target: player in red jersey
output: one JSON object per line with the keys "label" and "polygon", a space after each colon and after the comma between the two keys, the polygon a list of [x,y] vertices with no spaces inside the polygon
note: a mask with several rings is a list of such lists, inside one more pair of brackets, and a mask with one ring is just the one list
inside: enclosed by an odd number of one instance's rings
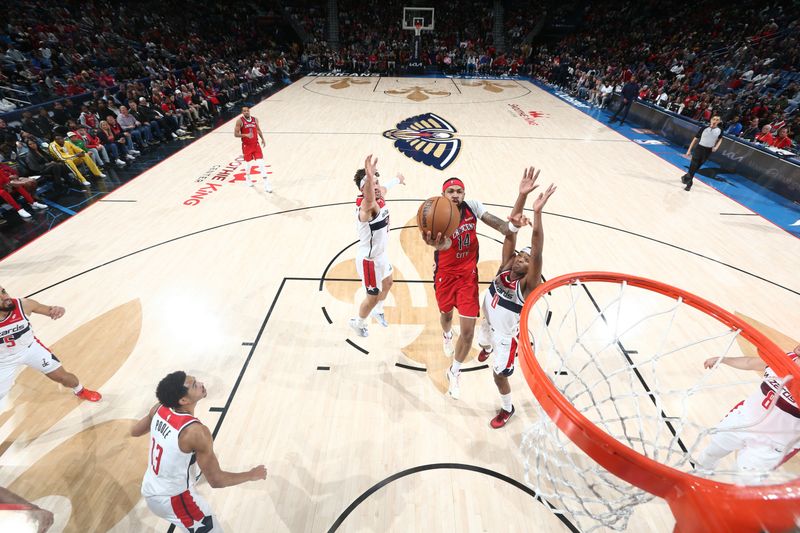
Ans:
{"label": "player in red jersey", "polygon": [[170,373],[158,383],[156,394],[159,402],[150,409],[149,413],[133,425],[130,433],[134,438],[150,433],[150,445],[147,466],[143,480],[141,492],[150,511],[185,531],[200,533],[222,533],[222,527],[209,505],[195,489],[199,467],[212,488],[222,488],[265,479],[268,474],[263,464],[244,472],[228,472],[221,469],[213,448],[213,438],[210,430],[194,416],[197,403],[208,395],[204,384],[182,371]]}
{"label": "player in red jersey", "polygon": [[26,365],[42,373],[53,381],[71,389],[75,395],[82,399],[94,402],[101,400],[100,393],[87,389],[81,385],[78,378],[64,369],[56,356],[34,336],[28,314],[33,313],[45,315],[54,320],[61,318],[65,312],[64,307],[44,305],[34,300],[26,298],[18,299],[10,297],[4,288],[0,287],[0,412],[4,407],[4,400],[14,382],[16,372],[19,366]]}
{"label": "player in red jersey", "polygon": [[251,171],[254,166],[259,168],[263,179],[264,188],[266,192],[271,193],[272,188],[269,182],[263,160],[263,155],[261,147],[265,145],[264,137],[256,117],[251,116],[249,107],[245,105],[242,109],[242,114],[236,121],[234,129],[234,136],[242,139],[242,150],[245,163],[245,180],[248,186],[252,186],[257,182],[251,175]]}
{"label": "player in red jersey", "polygon": [[[488,212],[481,202],[474,200],[466,200],[463,180],[454,177],[444,181],[442,188],[442,195],[457,205],[461,213],[460,225],[451,236],[424,234],[423,238],[427,244],[435,248],[434,288],[440,313],[440,321],[443,332],[443,349],[447,357],[453,356],[453,361],[447,372],[447,376],[449,383],[448,394],[457,400],[460,394],[458,382],[461,365],[465,360],[473,341],[476,320],[479,315],[478,274],[477,270],[478,254],[477,223],[479,219],[505,236],[512,231],[509,223]],[[453,312],[454,307],[459,313],[460,334],[454,347],[452,330]]]}

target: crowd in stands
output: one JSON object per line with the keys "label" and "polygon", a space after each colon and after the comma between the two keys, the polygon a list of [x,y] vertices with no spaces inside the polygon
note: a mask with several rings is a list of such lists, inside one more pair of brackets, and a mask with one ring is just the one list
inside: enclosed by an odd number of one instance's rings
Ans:
{"label": "crowd in stands", "polygon": [[[44,8],[41,1],[23,0],[7,13],[7,22],[0,37],[5,52],[0,54],[0,86],[10,87],[31,100],[52,100],[45,105],[28,106],[12,124],[0,119],[0,196],[24,218],[31,216],[10,194],[18,195],[35,210],[42,205],[18,190],[34,195],[36,186],[50,181],[49,193],[57,197],[71,186],[90,186],[89,177],[104,178],[108,166],[125,167],[149,147],[174,140],[193,131],[207,129],[221,111],[277,82],[286,81],[298,68],[298,47],[278,49],[275,23],[268,11],[259,23],[255,3],[205,4],[202,10],[192,11],[177,3],[163,3],[146,0],[134,4],[108,0],[86,0],[78,11],[59,4]],[[41,176],[37,185],[19,176]]]}
{"label": "crowd in stands", "polygon": [[308,71],[368,72],[386,74],[406,73],[411,62],[423,67],[433,66],[446,73],[495,74],[515,74],[525,61],[522,41],[537,18],[515,11],[514,22],[509,28],[509,35],[516,35],[512,54],[498,53],[493,43],[493,25],[494,17],[492,3],[485,0],[469,0],[451,3],[437,3],[435,10],[434,32],[422,31],[419,58],[414,58],[414,30],[402,29],[403,6],[408,7],[408,2],[397,0],[338,0],[338,13],[340,37],[338,47],[334,48],[324,38],[325,12],[316,9],[313,16],[302,17],[297,12],[300,8],[299,0],[295,0],[294,14],[313,28],[307,32],[315,37],[312,43],[307,43],[301,62]]}
{"label": "crowd in stands", "polygon": [[703,0],[689,4],[668,0],[652,0],[620,4],[606,0],[587,4],[582,30],[564,39],[555,46],[538,48],[530,59],[532,75],[560,86],[595,105],[606,106],[614,93],[631,80],[639,85],[639,99],[650,102],[697,121],[707,122],[712,115],[720,115],[726,125],[726,133],[777,148],[794,150],[794,139],[800,138],[800,116],[797,112],[800,101],[800,47],[798,41],[800,23],[794,11],[780,2],[763,3],[750,0],[734,3],[717,0]]}

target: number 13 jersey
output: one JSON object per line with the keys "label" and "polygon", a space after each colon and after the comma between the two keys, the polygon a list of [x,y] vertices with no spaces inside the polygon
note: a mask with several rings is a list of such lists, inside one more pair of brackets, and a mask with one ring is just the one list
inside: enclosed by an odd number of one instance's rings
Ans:
{"label": "number 13 jersey", "polygon": [[183,452],[179,445],[179,435],[183,429],[194,423],[199,423],[198,419],[190,415],[177,412],[161,404],[157,410],[151,422],[148,464],[143,480],[141,493],[144,497],[159,496],[172,496],[180,494],[193,486],[199,470],[196,465],[195,454]]}

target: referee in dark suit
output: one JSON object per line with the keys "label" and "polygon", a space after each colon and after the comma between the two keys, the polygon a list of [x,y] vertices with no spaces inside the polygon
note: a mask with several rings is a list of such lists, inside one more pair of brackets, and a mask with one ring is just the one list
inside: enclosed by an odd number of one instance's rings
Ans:
{"label": "referee in dark suit", "polygon": [[621,93],[622,93],[622,101],[620,105],[609,121],[609,124],[613,124],[617,120],[617,116],[621,113],[620,124],[622,126],[634,101],[638,98],[640,87],[635,79],[632,79],[623,86]]}
{"label": "referee in dark suit", "polygon": [[713,116],[710,121],[710,125],[699,130],[692,141],[686,153],[687,157],[691,156],[691,162],[687,173],[682,176],[681,181],[686,185],[685,190],[690,192],[693,182],[694,175],[706,161],[710,157],[711,153],[716,151],[720,146],[722,139],[722,131],[719,125],[721,121],[720,116]]}

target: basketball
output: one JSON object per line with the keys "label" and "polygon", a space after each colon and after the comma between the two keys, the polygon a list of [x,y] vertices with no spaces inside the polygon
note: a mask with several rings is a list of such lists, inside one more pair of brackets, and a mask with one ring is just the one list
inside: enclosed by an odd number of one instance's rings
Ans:
{"label": "basketball", "polygon": [[425,233],[430,232],[434,239],[439,232],[445,236],[449,236],[453,234],[457,228],[460,221],[460,212],[457,206],[453,202],[442,196],[437,196],[428,199],[420,205],[417,215],[418,228]]}

